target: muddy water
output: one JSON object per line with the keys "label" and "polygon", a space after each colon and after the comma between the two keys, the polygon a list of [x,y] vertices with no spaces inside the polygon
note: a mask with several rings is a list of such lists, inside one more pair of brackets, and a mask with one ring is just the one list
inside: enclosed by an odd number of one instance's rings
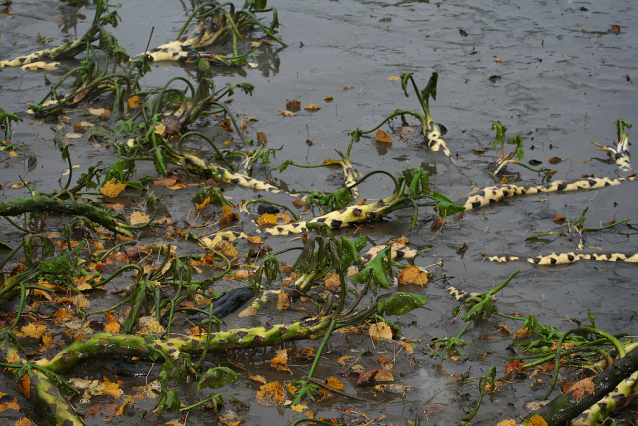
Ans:
{"label": "muddy water", "polygon": [[[342,184],[337,170],[288,168],[283,174],[270,170],[288,158],[304,164],[318,164],[347,148],[350,130],[373,128],[394,109],[418,109],[414,94],[406,98],[399,83],[388,78],[412,70],[422,88],[433,70],[439,73],[437,100],[431,103],[432,117],[449,129],[445,138],[458,164],[426,148],[417,134],[404,140],[385,127],[395,141],[390,145],[365,137],[352,149],[352,162],[362,175],[379,168],[397,174],[406,168],[420,166],[431,172],[431,184],[444,195],[458,200],[475,188],[498,183],[486,168],[494,160],[492,122],[499,120],[508,128],[507,136],[523,135],[525,158],[557,171],[553,179],[616,175],[617,168],[590,141],[612,146],[616,140],[614,121],[620,118],[637,125],[636,88],[636,7],[626,2],[514,1],[380,2],[376,1],[270,1],[279,11],[282,37],[290,46],[264,46],[251,60],[257,68],[218,68],[216,83],[248,81],[257,87],[252,97],[237,94],[231,106],[237,113],[257,118],[249,131],[266,133],[271,148],[283,147],[271,165],[256,167],[253,177],[274,178],[277,184],[294,191],[335,190]],[[612,333],[638,333],[635,324],[638,270],[630,264],[583,261],[563,267],[536,267],[523,262],[492,264],[483,255],[514,255],[524,258],[577,249],[576,236],[551,236],[538,241],[525,240],[530,234],[556,230],[555,215],[576,218],[588,207],[586,226],[595,227],[611,220],[637,216],[637,185],[632,182],[599,191],[517,198],[455,218],[439,232],[431,232],[432,210],[421,210],[417,230],[410,230],[411,211],[399,212],[362,231],[376,244],[405,234],[416,249],[433,248],[415,262],[424,267],[442,260],[450,284],[472,291],[486,291],[518,269],[522,271],[497,298],[500,311],[536,315],[540,321],[565,331],[576,326],[569,318],[586,321],[590,309],[598,327]],[[464,338],[475,339],[457,360],[431,358],[418,350],[408,358],[402,351],[395,358],[396,380],[413,388],[406,395],[376,392],[343,377],[347,391],[371,402],[332,398],[310,406],[317,417],[361,418],[360,412],[383,423],[458,424],[477,399],[476,383],[456,384],[433,366],[441,363],[445,371],[478,378],[492,365],[502,377],[510,336],[484,341],[477,337],[494,333],[502,323],[516,329],[514,321],[492,318],[472,326]],[[64,135],[79,117],[71,115],[71,121],[38,122],[22,113],[25,120],[17,128],[12,142],[25,150],[18,159],[2,153],[0,201],[25,196],[23,190],[9,188],[22,176],[43,191],[57,189],[65,164],[51,143],[53,135]],[[0,15],[1,57],[7,59],[39,49],[38,32],[57,45],[70,36],[84,34],[92,16],[91,6],[78,10],[89,18],[77,19],[77,10],[58,2],[15,1],[10,8],[12,16]],[[193,7],[185,2],[128,0],[119,11],[124,21],[113,32],[130,54],[142,51],[154,26],[153,47],[173,38]],[[445,293],[439,269],[431,268],[438,275],[427,289],[408,289],[430,295],[428,307],[396,320],[407,337],[420,340],[419,348],[427,346],[429,338],[455,336],[464,325],[450,313],[458,304]],[[511,381],[483,405],[472,424],[488,424],[525,414],[524,403],[540,400],[550,379],[542,375],[543,383],[530,387],[531,379]],[[4,68],[0,73],[0,107],[21,112],[47,94],[43,73]],[[380,354],[394,357],[399,348],[373,344],[368,338],[339,336],[333,339],[317,378],[347,370],[336,362],[341,355],[361,356],[359,363],[371,370]],[[587,252],[636,252],[635,229],[625,225],[586,235]],[[73,140],[72,158],[78,174],[96,162],[116,159],[112,148],[95,146],[84,138]],[[254,403],[240,414],[248,424],[284,424],[300,415],[287,408],[267,408]],[[173,220],[186,220],[191,209],[187,192],[158,191],[163,207]],[[282,381],[303,376],[310,365],[301,363],[290,377],[272,373],[267,357],[238,360],[247,372]],[[141,85],[155,88],[174,76],[195,76],[189,67],[156,63]],[[360,189],[363,198],[380,198],[391,194],[392,182],[383,177],[365,182]],[[538,174],[512,165],[503,175],[516,184],[539,184]],[[226,391],[245,401],[253,401],[257,387],[245,378]],[[318,112],[299,111],[293,118],[278,115],[292,99],[322,107]],[[190,424],[217,424],[208,412],[191,412]],[[206,119],[192,128],[217,136],[216,119]],[[268,244],[277,249],[299,244],[286,237],[269,237]],[[239,199],[254,198],[252,191],[228,188],[226,195]],[[22,236],[5,223],[0,230],[12,243]],[[54,82],[75,65],[70,63],[46,75]],[[38,156],[38,168],[27,173],[26,158]],[[208,396],[189,386],[183,389],[195,399]],[[117,424],[138,424],[136,417],[113,419]],[[192,144],[189,148],[209,156],[211,148]],[[137,164],[140,175],[154,174],[145,164]],[[89,369],[82,373],[99,378],[104,372]],[[462,256],[455,252],[465,241],[470,246]],[[180,244],[181,251],[198,251],[191,244]],[[291,318],[272,313],[270,322]],[[553,166],[548,161],[556,156],[564,161]],[[354,407],[349,414],[333,410]],[[221,135],[220,144],[233,136]],[[615,24],[621,32],[608,31]],[[274,200],[289,202],[285,195]]]}

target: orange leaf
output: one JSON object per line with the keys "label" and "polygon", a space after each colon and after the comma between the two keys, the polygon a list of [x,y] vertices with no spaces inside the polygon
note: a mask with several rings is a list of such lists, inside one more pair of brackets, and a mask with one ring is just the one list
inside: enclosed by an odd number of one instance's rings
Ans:
{"label": "orange leaf", "polygon": [[528,423],[529,426],[548,426],[548,424],[543,417],[537,414],[530,418],[530,420]]}
{"label": "orange leaf", "polygon": [[284,401],[284,390],[281,384],[277,381],[271,382],[261,386],[258,392],[256,397],[259,404],[263,406],[269,406],[282,405]]}
{"label": "orange leaf", "polygon": [[532,330],[528,328],[521,328],[514,333],[513,338],[515,339],[519,339],[528,337],[532,332]]}
{"label": "orange leaf", "polygon": [[252,236],[247,238],[248,242],[254,244],[261,244],[263,243],[262,239],[258,236]]}
{"label": "orange leaf", "polygon": [[18,383],[18,387],[22,394],[28,399],[30,398],[30,386],[31,384],[30,377],[27,373],[19,379]]}
{"label": "orange leaf", "polygon": [[239,215],[236,213],[234,213],[230,206],[225,205],[222,209],[222,215],[219,220],[220,225],[224,223],[228,224],[239,219]]}
{"label": "orange leaf", "polygon": [[399,284],[404,284],[411,283],[419,285],[426,285],[429,280],[427,272],[416,266],[410,266],[403,269],[398,279]]}
{"label": "orange leaf", "polygon": [[121,331],[121,327],[119,323],[115,322],[110,322],[108,323],[107,323],[104,329],[105,332],[111,332],[109,333],[119,334]]}
{"label": "orange leaf", "polygon": [[326,379],[326,384],[332,388],[339,390],[343,390],[345,388],[344,387],[343,383],[336,378],[334,377],[330,377]]}
{"label": "orange leaf", "polygon": [[393,142],[392,138],[385,132],[383,130],[379,129],[378,129],[375,135],[375,139],[380,142],[391,143]]}
{"label": "orange leaf", "polygon": [[266,135],[262,132],[257,132],[257,137],[258,141],[266,141],[267,139]]}

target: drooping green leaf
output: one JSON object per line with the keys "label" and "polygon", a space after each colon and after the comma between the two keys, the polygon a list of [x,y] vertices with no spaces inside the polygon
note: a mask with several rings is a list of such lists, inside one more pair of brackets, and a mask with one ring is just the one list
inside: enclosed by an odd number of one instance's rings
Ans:
{"label": "drooping green leaf", "polygon": [[436,100],[438,74],[437,72],[433,72],[429,80],[427,85],[421,93],[422,98],[424,102],[427,102],[429,96],[434,100]]}
{"label": "drooping green leaf", "polygon": [[518,160],[522,160],[524,156],[523,145],[523,140],[522,136],[518,135],[510,138],[507,143],[510,144],[515,144],[516,146],[516,153]]}
{"label": "drooping green leaf", "polygon": [[378,252],[374,259],[363,269],[356,275],[352,279],[352,283],[357,284],[363,284],[370,280],[375,290],[380,286],[387,289],[391,288],[391,284],[388,277],[393,275],[390,258],[391,254],[391,247],[389,244],[386,248]]}
{"label": "drooping green leaf", "polygon": [[493,123],[492,130],[496,130],[496,136],[493,142],[492,142],[495,152],[500,155],[503,151],[504,147],[504,143],[505,133],[507,130],[507,128],[501,125],[499,121]]}
{"label": "drooping green leaf", "polygon": [[207,370],[201,377],[198,382],[197,387],[198,391],[204,388],[216,389],[235,382],[241,377],[241,374],[235,372],[229,368],[225,367],[215,367]]}
{"label": "drooping green leaf", "polygon": [[383,296],[378,299],[377,304],[377,312],[381,315],[402,315],[407,313],[414,309],[422,307],[428,301],[428,296],[402,292],[398,292],[393,294]]}
{"label": "drooping green leaf", "polygon": [[442,195],[435,191],[432,191],[431,196],[436,202],[436,204],[434,208],[440,216],[444,218],[450,215],[452,215],[465,210],[465,207],[459,205],[455,203],[446,197]]}

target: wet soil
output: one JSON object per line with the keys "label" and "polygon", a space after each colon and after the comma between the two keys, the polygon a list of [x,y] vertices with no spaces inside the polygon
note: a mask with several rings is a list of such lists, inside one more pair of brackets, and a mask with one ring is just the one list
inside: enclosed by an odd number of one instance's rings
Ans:
{"label": "wet soil", "polygon": [[[404,140],[385,127],[395,141],[390,144],[363,137],[352,149],[352,162],[361,175],[380,168],[395,174],[418,165],[431,172],[430,182],[437,191],[457,201],[476,188],[497,184],[503,175],[516,184],[540,184],[540,175],[512,165],[497,179],[486,168],[494,159],[492,122],[499,120],[508,129],[507,136],[523,135],[526,161],[535,160],[557,171],[553,179],[577,178],[586,175],[614,177],[618,169],[591,141],[610,147],[616,143],[615,119],[638,123],[637,92],[636,7],[624,1],[389,1],[270,1],[278,9],[282,36],[290,47],[264,46],[255,53],[256,68],[215,68],[215,83],[248,81],[257,87],[253,96],[236,95],[230,109],[257,119],[249,133],[264,132],[271,148],[283,147],[271,165],[255,167],[253,178],[274,178],[277,185],[292,191],[335,190],[343,183],[338,170],[289,168],[282,173],[270,171],[287,159],[316,165],[346,149],[353,129],[371,129],[396,108],[418,109],[414,95],[406,99],[399,82],[388,78],[412,70],[423,88],[433,70],[439,73],[437,99],[430,104],[433,118],[447,127],[446,141],[458,164],[424,146],[418,132]],[[405,235],[415,249],[433,248],[415,262],[423,267],[442,261],[450,284],[469,291],[487,291],[518,269],[522,271],[497,298],[497,306],[505,313],[535,314],[541,322],[566,331],[576,326],[572,319],[586,321],[590,310],[598,327],[609,332],[636,334],[637,269],[632,264],[583,261],[561,267],[537,267],[521,261],[504,264],[489,263],[483,255],[514,255],[523,258],[575,250],[579,239],[572,235],[526,240],[529,235],[558,229],[553,217],[576,218],[588,207],[586,226],[595,227],[610,220],[636,216],[638,201],[635,181],[598,191],[519,197],[454,218],[440,232],[429,230],[435,213],[423,209],[416,230],[410,230],[411,211],[401,211],[362,229],[372,245]],[[397,381],[413,388],[403,396],[355,386],[355,378],[342,377],[346,391],[370,402],[331,397],[309,407],[317,417],[361,418],[363,412],[371,419],[386,415],[378,424],[459,424],[477,400],[477,382],[453,382],[436,367],[474,379],[494,365],[501,378],[512,337],[496,333],[497,339],[480,340],[478,336],[493,335],[502,323],[516,329],[516,322],[496,317],[474,324],[463,338],[474,339],[455,360],[423,353],[431,338],[455,336],[463,326],[451,311],[459,305],[445,291],[440,269],[430,268],[437,275],[427,288],[401,289],[429,295],[427,307],[397,319],[404,335],[420,343],[410,357],[393,345],[374,343],[364,336],[334,336],[316,377],[349,372],[336,361],[343,355],[353,355],[368,370],[382,354],[394,358]],[[7,68],[0,70],[0,106],[7,111],[18,111],[25,121],[17,126],[12,142],[23,150],[17,158],[0,151],[0,201],[26,196],[24,189],[10,189],[22,176],[42,191],[58,189],[65,163],[52,143],[53,135],[64,135],[81,116],[69,113],[70,120],[40,121],[22,113],[48,92],[43,73]],[[0,19],[2,60],[39,50],[38,34],[52,39],[50,46],[84,33],[92,16],[92,6],[77,8],[52,1],[15,1]],[[193,7],[186,2],[130,0],[119,9],[123,23],[112,32],[129,53],[142,52],[153,27],[152,47],[174,38]],[[274,372],[269,365],[270,355],[234,355],[214,361],[239,368],[245,377],[225,391],[252,405],[240,413],[247,424],[278,425],[300,416],[289,408],[264,407],[253,401],[258,386],[246,378],[259,373],[269,380],[289,381],[306,375],[310,362],[298,361],[291,376]],[[487,397],[472,423],[485,425],[527,414],[524,404],[542,399],[550,376],[541,376],[542,383],[529,387],[533,379],[516,377],[501,387],[491,403]],[[586,252],[636,252],[635,228],[624,225],[586,235]],[[101,159],[107,164],[117,158],[112,148],[80,139],[73,140],[72,157],[78,175]],[[171,191],[156,187],[164,213],[176,222],[193,216],[189,190]],[[158,87],[174,75],[194,78],[195,70],[185,65],[157,63],[141,83],[143,87]],[[390,179],[377,178],[360,185],[362,198],[386,198],[393,190]],[[273,312],[258,319],[226,318],[227,325],[251,326],[250,321],[288,321],[295,316]],[[291,118],[279,114],[292,99],[322,107],[318,112],[300,111]],[[209,411],[192,411],[187,424],[219,424]],[[220,131],[214,116],[191,127],[215,137]],[[269,237],[267,243],[276,250],[299,244],[288,237]],[[4,221],[0,229],[7,243],[14,244],[22,235]],[[185,383],[179,392],[195,401],[209,395]],[[239,199],[255,198],[254,191],[228,187],[225,195]],[[70,62],[45,75],[54,82],[77,64]],[[84,365],[82,378],[101,378],[105,371]],[[139,194],[129,189],[119,197],[128,207]],[[208,146],[191,144],[188,148],[205,156],[213,156]],[[113,418],[114,424],[139,424],[139,417]],[[201,250],[190,242],[176,242],[183,253]],[[38,168],[28,173],[26,161],[35,154]],[[139,386],[145,379],[125,378],[125,386]],[[147,165],[138,164],[138,174],[155,174]],[[317,347],[317,342],[300,342],[295,347]],[[462,255],[455,252],[465,241],[470,246]],[[139,406],[150,410],[153,401],[138,402]],[[87,418],[88,424],[102,424],[101,418]],[[225,133],[216,139],[220,143],[233,138]],[[358,231],[347,229],[336,235],[353,235]],[[148,234],[139,241],[152,242],[157,238]],[[289,203],[289,198],[275,196],[272,200]],[[562,160],[558,165],[548,163],[555,156]],[[54,231],[57,225],[53,220],[46,225]],[[294,253],[281,260],[294,261]],[[114,303],[97,298],[97,304]],[[77,19],[78,11],[89,18]]]}

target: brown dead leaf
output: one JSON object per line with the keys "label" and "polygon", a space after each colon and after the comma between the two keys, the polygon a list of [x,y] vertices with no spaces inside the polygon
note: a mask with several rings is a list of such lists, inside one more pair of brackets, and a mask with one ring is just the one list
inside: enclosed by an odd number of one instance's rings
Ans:
{"label": "brown dead leaf", "polygon": [[398,279],[399,284],[407,284],[409,283],[426,286],[429,280],[427,272],[416,266],[410,266],[403,269]]}
{"label": "brown dead leaf", "polygon": [[380,129],[378,129],[375,135],[375,140],[386,143],[392,143],[393,141],[392,139],[387,133]]}
{"label": "brown dead leaf", "polygon": [[501,180],[501,184],[503,185],[507,184],[508,180],[509,179],[505,176],[503,176],[503,178]]}
{"label": "brown dead leaf", "polygon": [[158,185],[166,187],[169,187],[176,184],[179,180],[175,178],[160,178],[162,179],[157,179],[153,181],[153,185]]}
{"label": "brown dead leaf", "polygon": [[499,324],[499,330],[501,330],[507,333],[507,334],[511,334],[511,331],[509,325]]}
{"label": "brown dead leaf", "polygon": [[284,310],[288,308],[289,308],[290,304],[289,298],[286,292],[282,289],[281,289],[278,294],[278,299],[276,305],[277,309],[280,311]]}
{"label": "brown dead leaf", "polygon": [[261,142],[262,141],[266,141],[267,139],[266,135],[262,132],[257,132],[257,140]]}
{"label": "brown dead leaf", "polygon": [[575,401],[580,401],[583,397],[585,393],[595,393],[595,385],[593,382],[595,375],[581,380],[576,383],[567,390],[571,392],[572,396]]}
{"label": "brown dead leaf", "polygon": [[216,248],[225,256],[230,259],[233,258],[233,259],[238,257],[239,256],[239,252],[238,251],[235,247],[232,242],[226,241],[222,241],[216,245]]}
{"label": "brown dead leaf", "polygon": [[27,373],[19,379],[18,383],[18,387],[21,393],[28,399],[30,398],[30,386],[31,384],[30,377]]}
{"label": "brown dead leaf", "polygon": [[521,328],[515,332],[513,336],[514,339],[520,339],[528,337],[532,332],[532,330],[528,328]]}
{"label": "brown dead leaf", "polygon": [[337,390],[342,390],[345,388],[344,387],[343,383],[336,378],[334,377],[330,377],[326,379],[325,383],[330,387]]}
{"label": "brown dead leaf", "polygon": [[288,372],[288,373],[292,374],[292,372],[287,366],[288,356],[288,352],[286,349],[282,349],[282,350],[275,351],[277,355],[271,359],[271,367],[275,368],[278,371]]}
{"label": "brown dead leaf", "polygon": [[469,247],[468,243],[466,242],[464,242],[456,251],[457,255],[458,254],[465,252]]}
{"label": "brown dead leaf", "polygon": [[251,236],[247,238],[247,240],[248,242],[254,244],[262,244],[263,242],[263,240],[258,236]]}
{"label": "brown dead leaf", "polygon": [[549,160],[549,163],[553,165],[558,164],[562,161],[559,157],[554,157]]}
{"label": "brown dead leaf", "polygon": [[232,208],[229,206],[225,205],[222,209],[222,214],[219,220],[220,225],[221,224],[228,224],[239,219],[239,215],[238,214],[233,212]]}
{"label": "brown dead leaf", "polygon": [[100,188],[101,193],[105,196],[112,198],[117,196],[125,189],[127,185],[123,183],[115,183],[115,179],[111,179],[111,180],[105,183],[104,187]]}
{"label": "brown dead leaf", "polygon": [[618,25],[614,25],[616,24],[612,25],[611,26],[609,31],[615,34],[619,34],[621,30],[621,27]]}
{"label": "brown dead leaf", "polygon": [[291,101],[289,101],[286,103],[286,107],[289,108],[293,109],[294,108],[300,108],[301,104],[299,101],[293,100]]}
{"label": "brown dead leaf", "polygon": [[265,226],[269,226],[284,225],[291,222],[292,220],[287,214],[281,213],[277,215],[266,213],[258,218],[258,224],[263,227]]}

